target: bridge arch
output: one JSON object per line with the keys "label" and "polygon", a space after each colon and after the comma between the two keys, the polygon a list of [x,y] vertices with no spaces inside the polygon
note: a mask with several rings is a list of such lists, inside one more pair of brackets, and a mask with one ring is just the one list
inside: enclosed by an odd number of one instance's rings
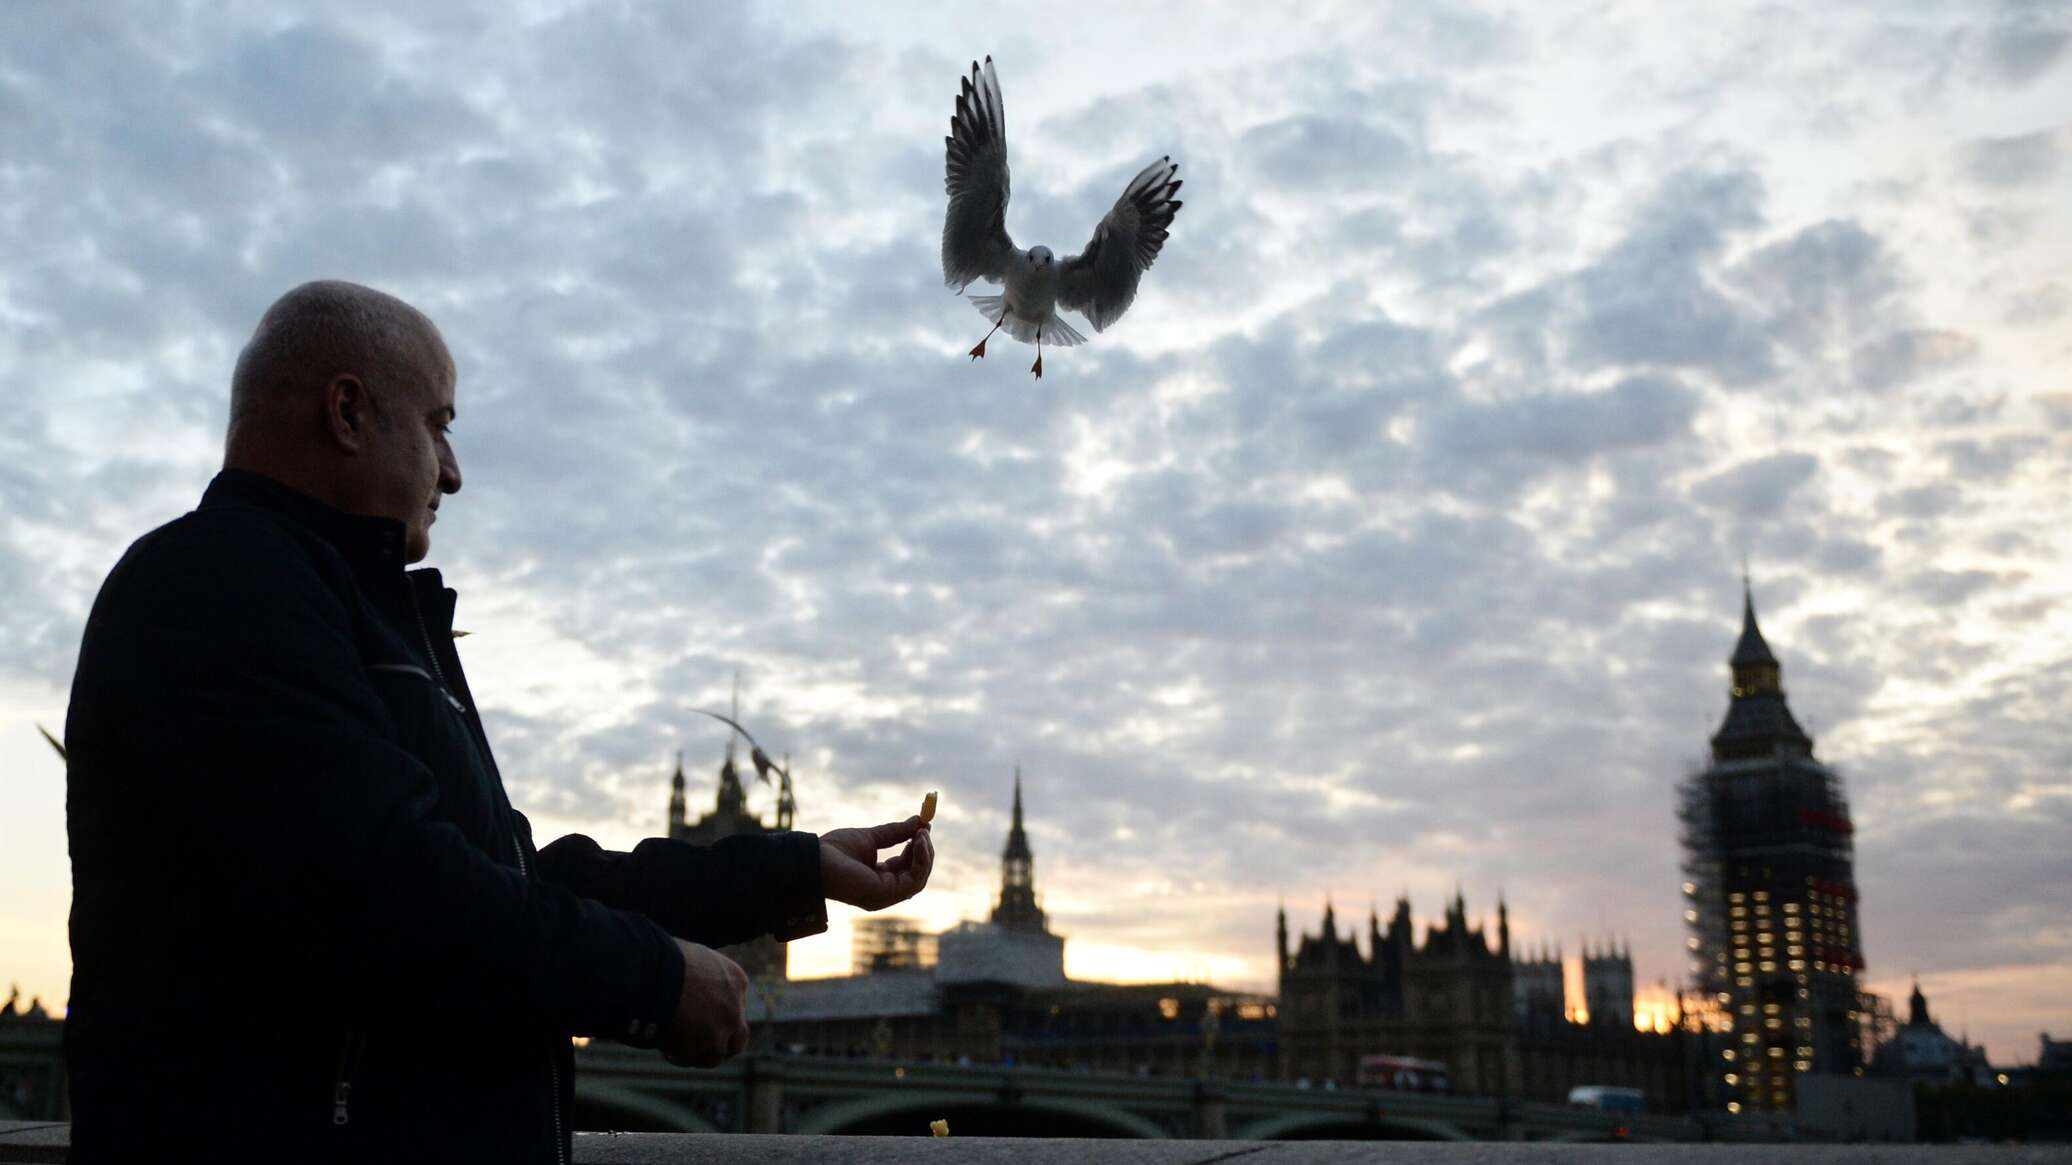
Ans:
{"label": "bridge arch", "polygon": [[1057,1124],[1077,1127],[1060,1127],[1046,1135],[1066,1137],[1098,1136],[1156,1139],[1168,1137],[1168,1133],[1151,1120],[1119,1108],[1095,1102],[1024,1097],[1004,1104],[994,1093],[899,1093],[834,1102],[808,1111],[793,1131],[802,1134],[831,1134],[891,1131],[883,1127],[898,1118],[909,1117],[912,1129],[925,1132],[930,1120],[948,1118],[954,1136],[963,1116],[965,1127],[988,1116],[1052,1118]]}
{"label": "bridge arch", "polygon": [[[578,1075],[575,1088],[576,1126],[637,1131],[692,1133],[715,1133],[721,1131],[686,1105],[637,1090]],[[615,1117],[625,1123],[612,1124]]]}
{"label": "bridge arch", "polygon": [[1378,1139],[1412,1139],[1446,1141],[1470,1141],[1475,1139],[1453,1123],[1437,1119],[1399,1116],[1365,1119],[1347,1113],[1293,1113],[1258,1120],[1233,1131],[1232,1137],[1242,1140],[1279,1140],[1328,1138],[1351,1140]]}

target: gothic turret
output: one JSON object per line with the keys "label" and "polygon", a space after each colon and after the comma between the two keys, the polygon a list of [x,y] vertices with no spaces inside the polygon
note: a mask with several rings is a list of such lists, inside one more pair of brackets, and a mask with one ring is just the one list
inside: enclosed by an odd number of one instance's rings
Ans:
{"label": "gothic turret", "polygon": [[674,836],[686,827],[686,784],[683,766],[683,754],[680,749],[677,754],[676,767],[671,783],[671,791],[668,807],[668,833],[664,836]]}

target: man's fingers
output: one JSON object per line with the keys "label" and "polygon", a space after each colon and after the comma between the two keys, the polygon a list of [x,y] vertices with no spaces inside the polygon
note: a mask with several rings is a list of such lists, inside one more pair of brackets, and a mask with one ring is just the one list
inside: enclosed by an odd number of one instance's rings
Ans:
{"label": "man's fingers", "polygon": [[923,825],[919,816],[915,815],[902,821],[872,827],[865,831],[869,836],[872,843],[879,849],[887,848],[912,839]]}
{"label": "man's fingers", "polygon": [[912,892],[916,893],[926,885],[932,870],[934,855],[931,832],[924,831],[918,835],[910,848],[912,855],[910,866],[915,878],[915,883]]}

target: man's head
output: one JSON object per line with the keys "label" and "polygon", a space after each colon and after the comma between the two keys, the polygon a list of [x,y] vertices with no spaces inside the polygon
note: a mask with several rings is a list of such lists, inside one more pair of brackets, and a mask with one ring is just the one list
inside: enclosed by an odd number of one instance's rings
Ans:
{"label": "man's head", "polygon": [[414,307],[381,292],[342,281],[318,281],[292,289],[269,307],[239,358],[233,377],[225,465],[267,475],[346,512],[394,518],[404,523],[407,561],[420,561],[430,550],[429,528],[442,495],[457,492],[463,481],[446,433],[455,416],[455,365],[435,325]]}

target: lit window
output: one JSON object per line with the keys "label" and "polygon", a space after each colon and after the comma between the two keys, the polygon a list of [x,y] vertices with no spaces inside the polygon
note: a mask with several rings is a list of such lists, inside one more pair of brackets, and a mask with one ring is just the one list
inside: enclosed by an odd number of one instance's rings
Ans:
{"label": "lit window", "polygon": [[1741,1103],[1734,1101],[1730,1101],[1726,1107],[1730,1114],[1738,1114],[1741,1110]]}
{"label": "lit window", "polygon": [[1724,1060],[1731,1061],[1736,1058],[1736,1052],[1732,1049],[1724,1049],[1722,1055]]}
{"label": "lit window", "polygon": [[1802,972],[1805,967],[1805,961],[1802,959],[1791,959],[1788,964],[1789,969],[1795,972]]}
{"label": "lit window", "polygon": [[1724,1081],[1727,1085],[1732,1086],[1739,1083],[1739,1077],[1737,1074],[1729,1073],[1724,1076]]}

